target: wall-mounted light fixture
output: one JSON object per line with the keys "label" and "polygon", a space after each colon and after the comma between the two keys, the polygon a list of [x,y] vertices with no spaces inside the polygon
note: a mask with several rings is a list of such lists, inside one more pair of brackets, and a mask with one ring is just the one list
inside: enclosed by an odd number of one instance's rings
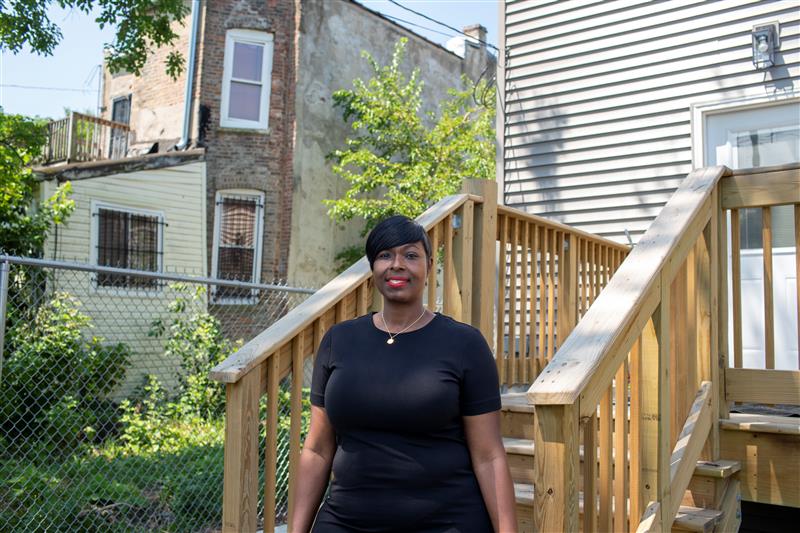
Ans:
{"label": "wall-mounted light fixture", "polygon": [[757,69],[766,69],[774,66],[774,59],[775,51],[780,48],[779,24],[775,21],[774,23],[762,24],[753,27],[752,34],[752,43],[753,63]]}

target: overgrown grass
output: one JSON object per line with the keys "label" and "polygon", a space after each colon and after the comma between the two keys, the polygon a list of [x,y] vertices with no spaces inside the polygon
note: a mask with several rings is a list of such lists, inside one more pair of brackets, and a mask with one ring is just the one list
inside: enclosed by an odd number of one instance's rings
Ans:
{"label": "overgrown grass", "polygon": [[223,440],[224,426],[222,422],[193,424],[176,421],[163,423],[172,434],[181,436],[180,442],[164,450],[141,450],[131,453],[126,444],[115,439],[95,448],[89,448],[61,459],[35,454],[9,459],[0,459],[0,477],[4,482],[0,487],[0,522],[13,531],[142,531],[205,531],[218,528],[221,522],[223,467]]}

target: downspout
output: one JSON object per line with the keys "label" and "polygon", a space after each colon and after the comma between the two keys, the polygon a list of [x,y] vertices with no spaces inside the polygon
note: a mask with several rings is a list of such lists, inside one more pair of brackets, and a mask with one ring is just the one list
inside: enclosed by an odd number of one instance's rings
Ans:
{"label": "downspout", "polygon": [[190,118],[192,103],[192,94],[195,65],[199,13],[200,9],[200,0],[193,0],[191,26],[190,30],[191,34],[189,52],[187,77],[185,86],[184,109],[182,136],[175,148],[179,150],[185,149],[189,141],[189,134]]}

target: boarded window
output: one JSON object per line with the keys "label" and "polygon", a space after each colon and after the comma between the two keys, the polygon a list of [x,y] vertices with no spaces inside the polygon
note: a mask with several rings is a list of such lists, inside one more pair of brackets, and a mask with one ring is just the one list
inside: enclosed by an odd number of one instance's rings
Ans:
{"label": "boarded window", "polygon": [[[159,240],[161,221],[160,217],[105,208],[99,208],[96,213],[98,219],[97,246],[97,265],[102,266],[156,272],[160,270],[160,245]],[[157,280],[143,277],[118,274],[100,274],[96,277],[98,286],[134,288],[152,288],[157,286]]]}

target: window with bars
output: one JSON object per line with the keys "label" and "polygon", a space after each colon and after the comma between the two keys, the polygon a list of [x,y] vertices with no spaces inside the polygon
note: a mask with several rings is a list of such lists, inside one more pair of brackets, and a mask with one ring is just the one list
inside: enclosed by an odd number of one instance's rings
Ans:
{"label": "window with bars", "polygon": [[[213,276],[220,279],[257,283],[260,279],[260,266],[264,197],[262,192],[218,192],[216,203],[213,260]],[[233,303],[252,303],[257,295],[252,289],[231,287],[217,287],[214,292],[214,300]]]}
{"label": "window with bars", "polygon": [[[163,217],[159,215],[105,207],[97,207],[93,214],[96,219],[96,264],[100,266],[157,272],[161,270],[161,262],[162,249],[161,242]],[[119,274],[97,273],[96,286],[124,288],[158,288],[157,280],[138,276]]]}
{"label": "window with bars", "polygon": [[230,29],[226,34],[220,120],[223,127],[245,128],[266,130],[268,126],[268,118],[272,63],[273,39],[272,34],[251,30]]}

